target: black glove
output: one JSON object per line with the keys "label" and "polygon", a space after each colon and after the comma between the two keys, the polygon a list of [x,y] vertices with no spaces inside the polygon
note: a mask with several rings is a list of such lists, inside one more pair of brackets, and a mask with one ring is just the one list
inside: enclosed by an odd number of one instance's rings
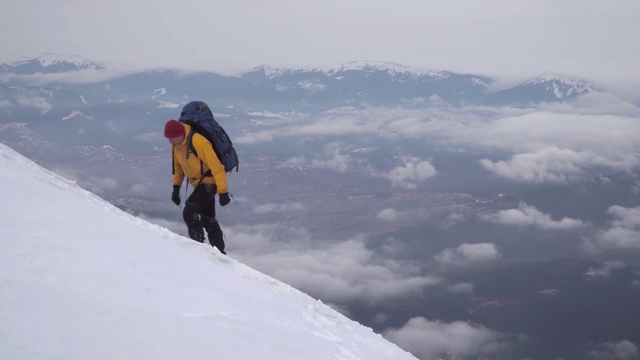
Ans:
{"label": "black glove", "polygon": [[224,207],[225,206],[231,202],[229,201],[231,201],[228,193],[221,193],[223,194],[219,194],[219,204]]}
{"label": "black glove", "polygon": [[180,186],[178,185],[173,185],[173,190],[172,194],[171,199],[175,204],[179,206],[181,201],[179,191],[180,193]]}

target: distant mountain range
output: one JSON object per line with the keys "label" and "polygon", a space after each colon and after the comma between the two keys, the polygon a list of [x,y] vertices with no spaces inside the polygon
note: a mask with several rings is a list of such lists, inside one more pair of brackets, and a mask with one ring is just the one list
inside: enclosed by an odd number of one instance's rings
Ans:
{"label": "distant mountain range", "polygon": [[[276,68],[268,66],[257,67],[237,76],[227,76],[211,72],[187,72],[177,69],[161,69],[126,72],[76,56],[45,55],[38,57],[0,63],[0,126],[1,137],[15,142],[16,136],[49,141],[62,145],[108,144],[135,151],[137,146],[148,149],[148,145],[132,140],[158,128],[158,119],[176,118],[180,107],[190,100],[204,100],[221,116],[235,118],[227,130],[242,130],[251,119],[251,114],[259,112],[297,112],[308,114],[375,107],[400,109],[453,108],[468,105],[499,106],[527,106],[542,102],[565,102],[584,94],[601,91],[597,86],[588,82],[558,74],[547,73],[508,89],[490,92],[493,79],[477,75],[425,70],[390,63],[350,62],[334,68]],[[83,136],[68,136],[79,131]]]}
{"label": "distant mountain range", "polygon": [[54,105],[87,106],[116,102],[151,101],[160,107],[183,103],[190,98],[208,99],[218,106],[245,106],[273,110],[319,110],[342,106],[361,108],[371,106],[386,106],[412,108],[429,106],[429,99],[439,99],[453,106],[472,105],[499,105],[524,106],[541,102],[563,102],[581,95],[602,90],[593,83],[559,74],[547,73],[510,88],[491,93],[490,87],[494,80],[488,77],[444,71],[427,71],[391,63],[351,62],[335,68],[275,68],[268,66],[260,66],[238,76],[225,76],[210,72],[188,73],[170,69],[143,71],[113,76],[103,81],[110,69],[106,66],[78,57],[68,57],[48,54],[40,57],[0,64],[0,100],[12,103],[25,96],[37,96]]}
{"label": "distant mountain range", "polygon": [[7,73],[21,74],[48,73],[56,73],[70,71],[77,71],[91,69],[98,70],[106,68],[107,66],[90,61],[83,57],[77,56],[63,56],[51,54],[45,54],[36,58],[27,58],[0,64],[0,74]]}

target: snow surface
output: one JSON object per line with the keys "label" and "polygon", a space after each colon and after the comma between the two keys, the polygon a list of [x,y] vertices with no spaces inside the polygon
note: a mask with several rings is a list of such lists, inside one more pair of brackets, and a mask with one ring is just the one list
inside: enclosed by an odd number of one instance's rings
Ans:
{"label": "snow surface", "polygon": [[197,243],[126,213],[61,177],[41,167],[0,143],[0,195],[2,202],[0,213],[0,359],[172,359],[342,359],[416,359],[370,329],[350,320],[319,301],[283,283],[250,268],[206,245]]}

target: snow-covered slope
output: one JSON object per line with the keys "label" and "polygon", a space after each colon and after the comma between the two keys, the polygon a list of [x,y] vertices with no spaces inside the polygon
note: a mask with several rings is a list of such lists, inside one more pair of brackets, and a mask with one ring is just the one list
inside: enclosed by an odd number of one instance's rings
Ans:
{"label": "snow-covered slope", "polygon": [[550,72],[546,72],[539,76],[525,81],[514,87],[496,92],[488,95],[486,99],[488,104],[505,105],[515,105],[517,106],[533,104],[543,102],[560,102],[572,99],[583,94],[593,93],[603,91],[595,85],[587,81],[560,74]]}
{"label": "snow-covered slope", "polygon": [[271,278],[219,253],[207,245],[199,244],[123,212],[72,183],[40,167],[4,145],[0,145],[0,197],[3,203],[0,212],[0,359],[222,359],[393,359],[398,360],[415,358],[365,327],[352,321],[320,302],[283,283]]}
{"label": "snow-covered slope", "polygon": [[519,85],[521,87],[533,87],[541,85],[549,92],[552,92],[556,98],[561,99],[565,97],[575,96],[577,94],[581,94],[600,91],[598,87],[586,81],[574,78],[561,74],[551,72],[547,72],[535,78],[526,81]]}

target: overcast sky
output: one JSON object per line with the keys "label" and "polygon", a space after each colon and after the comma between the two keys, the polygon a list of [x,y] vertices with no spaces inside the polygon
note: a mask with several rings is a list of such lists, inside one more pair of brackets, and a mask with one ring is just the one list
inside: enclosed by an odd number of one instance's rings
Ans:
{"label": "overcast sky", "polygon": [[209,69],[228,72],[247,69],[264,64],[275,66],[330,66],[357,60],[386,61],[419,68],[506,74],[538,74],[547,70],[580,76],[629,78],[629,72],[639,79],[640,42],[630,40],[640,38],[640,0],[598,0],[403,0],[391,1],[369,0],[193,0],[173,1],[115,0],[98,2],[74,0],[5,0],[0,3],[0,21],[4,35],[0,39],[0,54],[4,57],[34,56],[46,52],[67,55],[80,55],[93,60]]}

